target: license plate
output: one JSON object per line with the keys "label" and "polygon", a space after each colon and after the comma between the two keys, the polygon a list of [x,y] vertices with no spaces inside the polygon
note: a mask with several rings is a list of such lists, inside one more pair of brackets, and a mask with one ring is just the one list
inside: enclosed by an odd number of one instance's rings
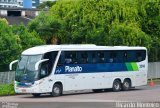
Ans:
{"label": "license plate", "polygon": [[26,93],[26,89],[22,89],[22,92],[25,93]]}

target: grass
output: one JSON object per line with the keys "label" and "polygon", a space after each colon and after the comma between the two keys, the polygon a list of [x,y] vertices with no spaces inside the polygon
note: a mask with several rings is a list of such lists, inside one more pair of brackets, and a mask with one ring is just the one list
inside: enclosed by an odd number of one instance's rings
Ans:
{"label": "grass", "polygon": [[15,93],[14,89],[14,85],[12,84],[1,84],[0,87],[0,96],[14,95]]}

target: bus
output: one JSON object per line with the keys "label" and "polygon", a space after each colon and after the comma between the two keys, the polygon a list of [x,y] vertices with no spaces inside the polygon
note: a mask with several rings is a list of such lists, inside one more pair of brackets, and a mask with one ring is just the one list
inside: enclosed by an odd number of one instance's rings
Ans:
{"label": "bus", "polygon": [[27,93],[31,94],[36,97],[37,96],[48,93],[54,96],[58,96],[62,95],[64,91],[85,90],[93,90],[93,92],[100,92],[106,89],[111,88],[115,92],[123,90],[124,91],[128,90],[132,87],[141,86],[147,84],[147,78],[148,62],[147,49],[144,47],[115,46],[100,46],[89,44],[84,44],[78,45],[75,44],[71,45],[45,45],[33,47],[23,51],[21,56],[19,60],[16,60],[10,63],[10,70],[12,70],[12,65],[17,62],[18,62],[15,74],[15,78],[14,85],[16,93]]}

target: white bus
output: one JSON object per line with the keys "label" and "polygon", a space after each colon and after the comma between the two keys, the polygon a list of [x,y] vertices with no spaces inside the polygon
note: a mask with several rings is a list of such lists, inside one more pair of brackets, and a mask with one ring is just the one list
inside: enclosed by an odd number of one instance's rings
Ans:
{"label": "white bus", "polygon": [[113,91],[128,90],[132,87],[139,86],[147,84],[147,78],[148,62],[147,49],[144,47],[138,47],[116,46],[107,46],[85,45],[49,45],[39,46],[28,49],[23,52],[19,60],[16,60],[10,63],[10,69],[12,69],[12,64],[18,62],[15,78],[15,93],[30,93],[34,96],[40,96],[40,94],[44,94],[49,93],[53,96],[58,96],[62,95],[64,91],[92,89],[95,92],[99,92],[103,90],[112,87]]}

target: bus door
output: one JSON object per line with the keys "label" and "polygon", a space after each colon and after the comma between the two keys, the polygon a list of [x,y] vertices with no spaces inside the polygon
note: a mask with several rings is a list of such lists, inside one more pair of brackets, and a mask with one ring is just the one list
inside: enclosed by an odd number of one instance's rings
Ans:
{"label": "bus door", "polygon": [[52,74],[52,71],[56,58],[58,52],[54,51],[53,52],[49,52],[45,54],[44,55],[43,59],[50,59],[47,61],[42,63],[39,70],[40,85],[40,90],[43,92],[50,92],[52,88],[53,82],[54,80],[52,76],[54,76],[50,74]]}

